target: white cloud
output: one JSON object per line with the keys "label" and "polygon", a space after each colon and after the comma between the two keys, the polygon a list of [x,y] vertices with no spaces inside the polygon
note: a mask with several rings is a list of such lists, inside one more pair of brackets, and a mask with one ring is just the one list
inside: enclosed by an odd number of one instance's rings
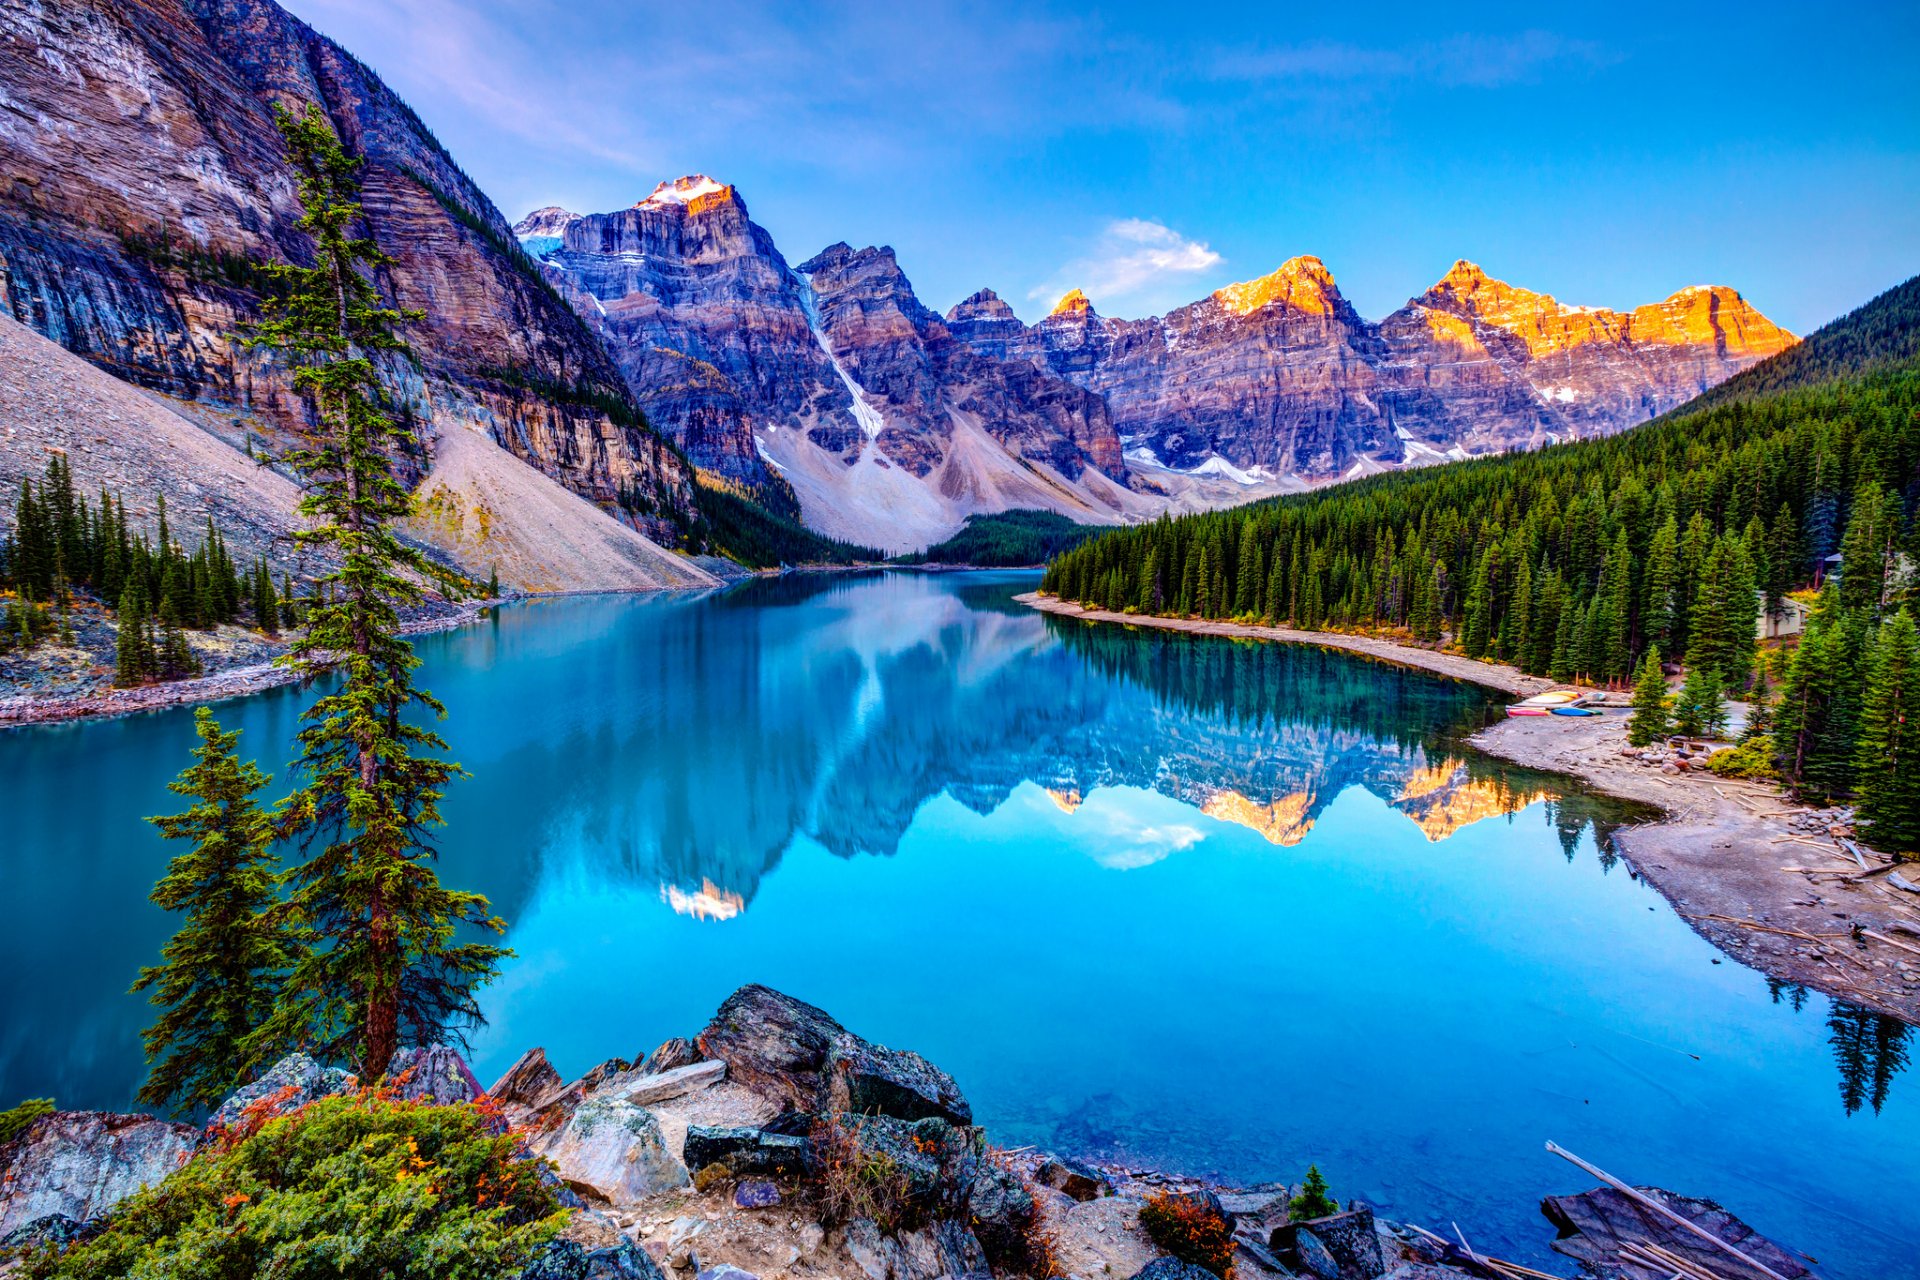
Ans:
{"label": "white cloud", "polygon": [[1094,303],[1097,308],[1158,292],[1171,283],[1184,280],[1219,266],[1225,259],[1202,241],[1189,239],[1164,224],[1137,217],[1110,221],[1084,253],[1028,292],[1029,298],[1051,304],[1070,289],[1079,287]]}

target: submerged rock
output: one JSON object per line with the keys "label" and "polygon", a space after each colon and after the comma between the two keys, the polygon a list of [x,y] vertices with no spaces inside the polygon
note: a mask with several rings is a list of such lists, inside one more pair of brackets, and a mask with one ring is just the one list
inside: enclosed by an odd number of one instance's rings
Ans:
{"label": "submerged rock", "polygon": [[[1694,1267],[1715,1273],[1750,1270],[1724,1252],[1609,1186],[1579,1194],[1545,1198],[1540,1209],[1560,1233],[1551,1248],[1575,1261],[1596,1276],[1636,1280],[1652,1275],[1651,1268],[1634,1268],[1624,1263],[1619,1250],[1627,1244],[1654,1245],[1678,1255]],[[1638,1188],[1646,1196],[1790,1280],[1812,1275],[1799,1257],[1759,1233],[1715,1202],[1681,1195],[1653,1187]]]}
{"label": "submerged rock", "polygon": [[269,1118],[295,1110],[318,1098],[345,1092],[357,1084],[357,1077],[342,1069],[324,1066],[305,1053],[295,1052],[284,1057],[260,1077],[236,1091],[210,1117],[207,1128],[230,1127],[239,1122],[249,1111],[257,1118]]}
{"label": "submerged rock", "polygon": [[200,1134],[193,1126],[167,1122],[144,1115],[83,1111],[55,1112],[41,1117],[0,1149],[0,1237],[56,1214],[81,1225],[95,1219],[139,1189],[157,1182],[178,1168],[197,1146]]}
{"label": "submerged rock", "polygon": [[687,1168],[667,1150],[657,1118],[645,1109],[616,1098],[594,1098],[582,1103],[555,1132],[536,1141],[535,1151],[553,1161],[565,1183],[615,1204],[627,1204],[649,1195],[690,1185]]}

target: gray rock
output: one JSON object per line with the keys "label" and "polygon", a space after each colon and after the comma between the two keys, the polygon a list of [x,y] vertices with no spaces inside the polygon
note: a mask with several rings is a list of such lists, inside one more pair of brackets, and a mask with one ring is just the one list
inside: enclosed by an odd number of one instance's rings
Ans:
{"label": "gray rock", "polygon": [[307,1054],[296,1052],[284,1057],[258,1079],[236,1091],[209,1117],[208,1128],[233,1126],[254,1104],[265,1103],[254,1114],[267,1118],[297,1109],[318,1098],[343,1093],[357,1084],[357,1078],[343,1069],[323,1066]]}
{"label": "gray rock", "polygon": [[994,1164],[981,1162],[975,1172],[968,1192],[967,1209],[973,1231],[990,1261],[1009,1269],[1023,1270],[1029,1261],[1028,1235],[1035,1213],[1034,1200],[1013,1174]]}
{"label": "gray rock", "polygon": [[809,1148],[807,1138],[768,1132],[757,1128],[702,1126],[688,1127],[683,1150],[684,1163],[692,1171],[720,1163],[736,1176],[797,1176],[805,1171]]}
{"label": "gray rock", "polygon": [[[1621,1246],[1630,1242],[1659,1245],[1700,1268],[1718,1273],[1727,1269],[1731,1261],[1713,1247],[1609,1186],[1576,1195],[1547,1197],[1540,1210],[1560,1232],[1552,1248],[1593,1271],[1617,1258]],[[1640,1192],[1791,1280],[1811,1275],[1795,1255],[1766,1237],[1713,1201],[1684,1196],[1653,1187],[1641,1187]]]}
{"label": "gray rock", "polygon": [[480,1096],[482,1091],[478,1081],[460,1054],[449,1046],[438,1045],[413,1048],[395,1056],[388,1075],[397,1082],[395,1093],[398,1098],[436,1105],[449,1105],[471,1102]]}
{"label": "gray rock", "polygon": [[[978,1167],[977,1131],[957,1128],[940,1119],[930,1118],[910,1123],[886,1116],[840,1116],[836,1119],[852,1149],[848,1156],[861,1163],[884,1162],[894,1171],[904,1213],[920,1220],[960,1216],[967,1211],[967,1202]],[[816,1150],[816,1159],[826,1154]]]}
{"label": "gray rock", "polygon": [[984,1280],[991,1275],[984,1250],[964,1223],[949,1219],[936,1222],[932,1227],[886,1235],[869,1219],[857,1219],[845,1228],[846,1251],[869,1280]]}
{"label": "gray rock", "polygon": [[525,1052],[487,1092],[496,1101],[507,1106],[532,1107],[534,1103],[564,1083],[562,1078],[549,1062],[542,1048],[536,1047]]}
{"label": "gray rock", "polygon": [[[50,1247],[61,1252],[86,1234],[87,1228],[82,1224],[63,1214],[51,1214],[28,1222],[0,1237],[0,1260],[18,1252],[37,1251]],[[0,1266],[0,1274],[5,1274],[4,1268]]]}
{"label": "gray rock", "polygon": [[664,1274],[649,1254],[630,1243],[589,1250],[576,1241],[562,1239],[549,1244],[543,1254],[520,1273],[519,1280],[665,1280]]}
{"label": "gray rock", "polygon": [[1371,1209],[1361,1206],[1339,1214],[1284,1225],[1273,1232],[1270,1244],[1283,1263],[1297,1264],[1325,1280],[1377,1280],[1387,1269]]}
{"label": "gray rock", "polygon": [[650,1071],[637,1077],[624,1096],[636,1105],[651,1105],[706,1088],[722,1080],[726,1072],[726,1063],[717,1060],[689,1064],[658,1072]]}
{"label": "gray rock", "polygon": [[734,1187],[733,1202],[737,1208],[766,1208],[779,1205],[782,1199],[778,1187],[771,1181],[759,1178],[749,1178],[741,1181]]}
{"label": "gray rock", "polygon": [[617,1098],[594,1098],[581,1103],[559,1128],[535,1141],[535,1151],[553,1161],[562,1179],[577,1190],[588,1192],[616,1205],[627,1205],[655,1193],[690,1185],[686,1167],[667,1150],[658,1121],[649,1111]]}
{"label": "gray rock", "polygon": [[730,995],[697,1041],[701,1055],[727,1063],[728,1078],[802,1113],[829,1110],[884,1115],[910,1121],[933,1117],[963,1125],[971,1123],[971,1110],[953,1079],[918,1054],[873,1045],[848,1032],[824,1011],[764,986],[749,985]]}
{"label": "gray rock", "polygon": [[1036,1181],[1063,1193],[1073,1200],[1084,1202],[1112,1192],[1106,1179],[1090,1168],[1077,1161],[1060,1157],[1051,1157],[1041,1163],[1036,1172]]}
{"label": "gray rock", "polygon": [[692,1042],[684,1038],[675,1037],[666,1041],[644,1057],[640,1065],[642,1070],[651,1073],[662,1073],[700,1061],[700,1054]]}
{"label": "gray rock", "polygon": [[910,1121],[934,1117],[962,1126],[972,1123],[971,1109],[951,1077],[917,1053],[872,1045],[844,1031],[832,1040],[825,1063],[828,1103],[833,1109],[864,1114],[880,1114]]}
{"label": "gray rock", "polygon": [[703,1269],[697,1273],[696,1280],[759,1280],[758,1276],[730,1264],[721,1263]]}
{"label": "gray rock", "polygon": [[584,1074],[577,1083],[582,1092],[590,1093],[604,1085],[625,1075],[633,1070],[633,1064],[626,1059],[612,1058],[597,1065]]}
{"label": "gray rock", "polygon": [[1135,1275],[1134,1280],[1221,1280],[1206,1269],[1170,1256],[1162,1256],[1150,1262]]}
{"label": "gray rock", "polygon": [[201,1137],[195,1127],[162,1121],[149,1116],[92,1112],[56,1112],[40,1117],[0,1149],[0,1237],[54,1215],[84,1224],[98,1217],[131,1194],[166,1177],[188,1158]]}

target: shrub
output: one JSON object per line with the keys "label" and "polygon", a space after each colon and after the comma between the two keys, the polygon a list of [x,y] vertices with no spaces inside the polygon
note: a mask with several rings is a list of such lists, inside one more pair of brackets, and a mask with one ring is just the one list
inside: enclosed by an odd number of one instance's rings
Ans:
{"label": "shrub", "polygon": [[1778,777],[1773,758],[1774,746],[1771,736],[1763,735],[1743,740],[1736,748],[1714,752],[1708,759],[1707,768],[1718,776],[1730,778],[1753,779],[1766,779]]}
{"label": "shrub", "polygon": [[1224,1277],[1231,1277],[1234,1248],[1232,1225],[1214,1197],[1202,1194],[1162,1192],[1149,1196],[1139,1212],[1141,1226],[1151,1240],[1168,1254]]}
{"label": "shrub", "polygon": [[559,1231],[568,1217],[537,1163],[519,1156],[517,1141],[477,1108],[398,1101],[381,1092],[365,1091],[318,1100],[289,1115],[222,1133],[178,1171],[120,1204],[100,1234],[61,1255],[49,1250],[27,1260],[25,1274],[35,1280],[103,1280],[130,1275],[205,1280],[261,1275],[283,1280],[503,1280],[516,1275]]}
{"label": "shrub", "polygon": [[8,1142],[21,1133],[36,1119],[55,1110],[55,1104],[51,1098],[29,1098],[10,1109],[0,1113],[0,1143]]}
{"label": "shrub", "polygon": [[1300,1193],[1291,1200],[1289,1207],[1289,1220],[1296,1222],[1329,1216],[1340,1212],[1339,1203],[1330,1196],[1327,1183],[1315,1164],[1310,1166]]}
{"label": "shrub", "polygon": [[821,1115],[810,1132],[813,1168],[822,1214],[830,1225],[862,1218],[869,1218],[887,1232],[916,1225],[920,1215],[916,1210],[910,1176],[893,1154],[862,1143],[858,1125],[837,1114]]}

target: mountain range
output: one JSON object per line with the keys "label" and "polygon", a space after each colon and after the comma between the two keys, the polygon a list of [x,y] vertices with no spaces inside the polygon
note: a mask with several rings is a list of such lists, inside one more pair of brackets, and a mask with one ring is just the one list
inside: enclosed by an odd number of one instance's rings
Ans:
{"label": "mountain range", "polygon": [[[1036,507],[1100,525],[1231,504],[1345,477],[1618,430],[1667,409],[1794,341],[1727,288],[1698,286],[1627,314],[1572,306],[1494,281],[1467,262],[1377,325],[1358,316],[1319,260],[1305,256],[1156,319],[1105,318],[1077,291],[1031,327],[987,289],[940,314],[920,301],[890,248],[832,245],[793,266],[732,187],[699,174],[662,184],[629,208],[594,215],[542,208],[512,227],[408,106],[356,58],[268,0],[75,0],[61,5],[0,4],[0,310],[239,451],[283,437],[304,420],[286,369],[236,337],[258,313],[265,261],[300,259],[307,250],[273,110],[318,103],[362,167],[367,232],[395,259],[379,282],[396,301],[427,312],[409,335],[418,359],[388,364],[398,406],[422,445],[402,466],[426,499],[412,534],[455,564],[529,589],[703,581],[704,570],[654,553],[701,538],[701,486],[724,488],[832,537],[899,552],[944,539],[975,513]],[[45,452],[0,435],[0,483],[39,472]]]}

